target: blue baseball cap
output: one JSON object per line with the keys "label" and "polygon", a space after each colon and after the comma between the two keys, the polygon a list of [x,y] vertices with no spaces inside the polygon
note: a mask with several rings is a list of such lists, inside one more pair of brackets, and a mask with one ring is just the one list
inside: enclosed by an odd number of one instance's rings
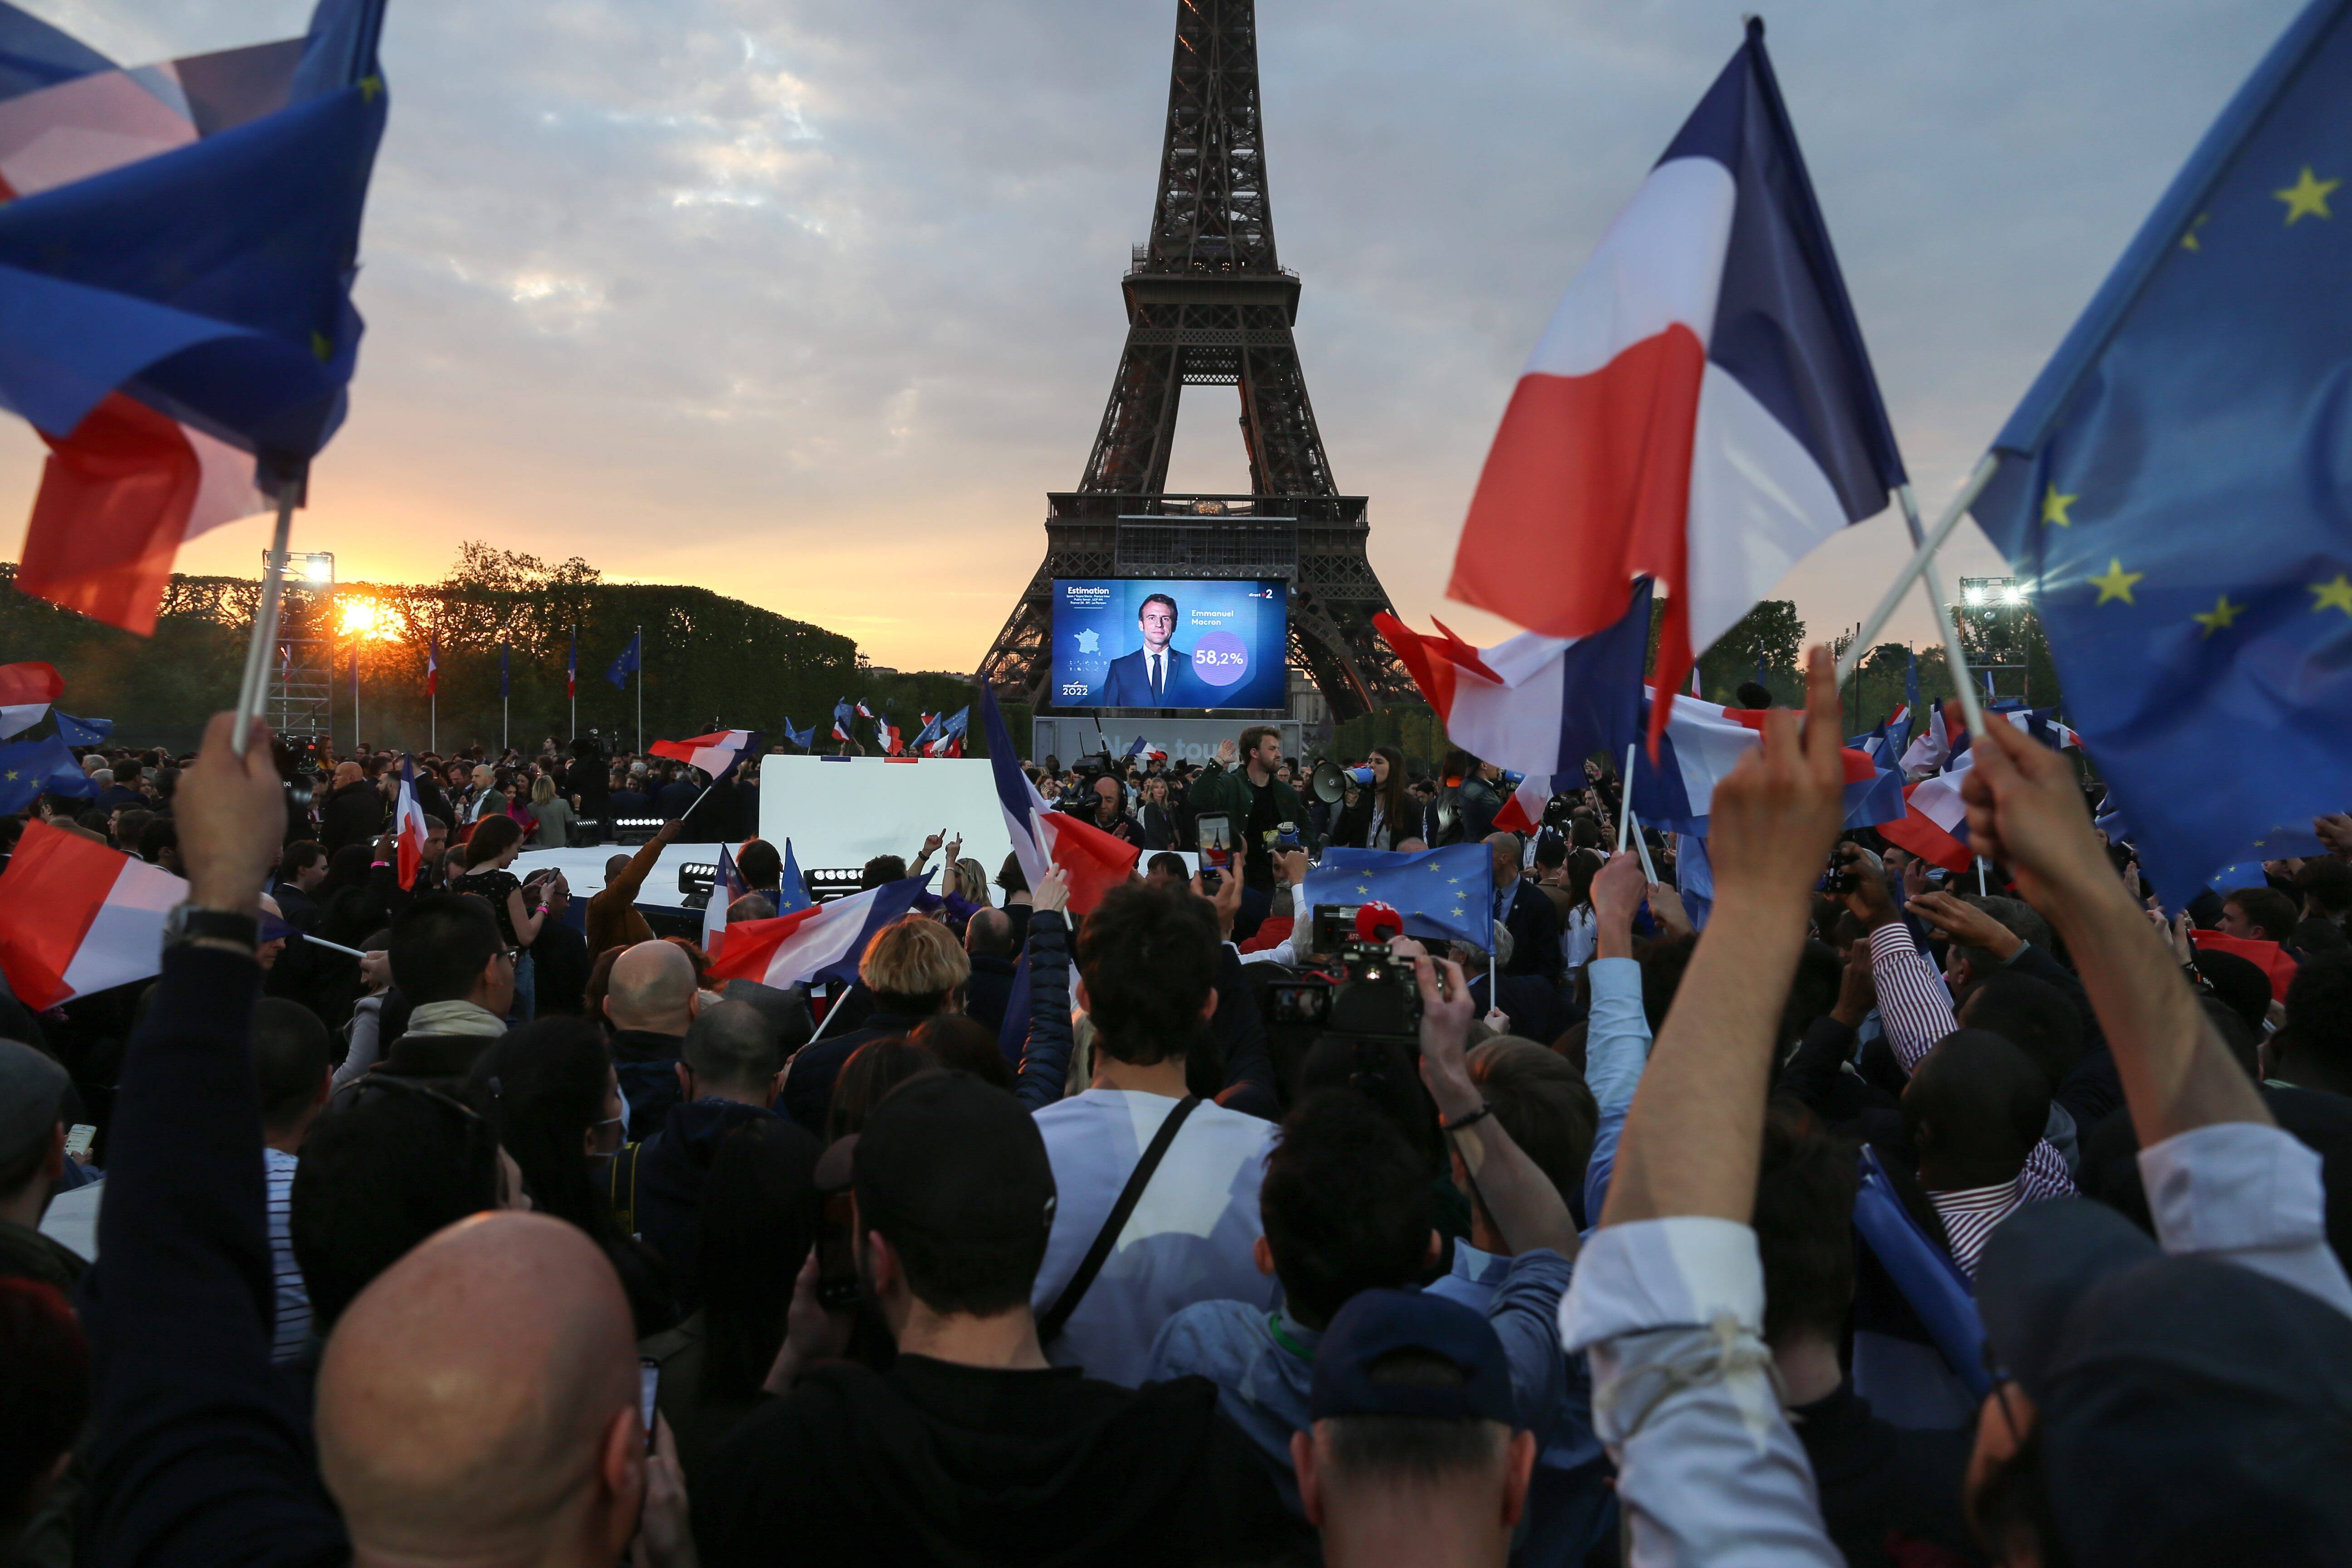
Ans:
{"label": "blue baseball cap", "polygon": [[[1508,1365],[1498,1335],[1483,1316],[1458,1303],[1413,1289],[1367,1289],[1351,1298],[1336,1314],[1317,1345],[1310,1396],[1311,1418],[1377,1415],[1437,1419],[1484,1418],[1517,1427]],[[1426,1375],[1431,1360],[1451,1364],[1459,1377]]]}

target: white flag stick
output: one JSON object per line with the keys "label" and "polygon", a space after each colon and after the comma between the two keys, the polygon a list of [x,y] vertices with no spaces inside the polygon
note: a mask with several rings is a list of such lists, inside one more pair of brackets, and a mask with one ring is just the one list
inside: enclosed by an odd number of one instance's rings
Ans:
{"label": "white flag stick", "polygon": [[1632,828],[1632,842],[1638,851],[1646,881],[1654,884],[1658,879],[1653,860],[1638,824],[1629,808],[1625,816]]}
{"label": "white flag stick", "polygon": [[[1996,472],[2000,460],[1997,454],[1987,453],[1933,527],[1920,540],[1913,556],[1897,575],[1855,637],[1836,668],[1840,687],[1851,678],[1864,651],[1871,646],[1914,581],[1927,574],[1940,626],[1948,627],[1949,617],[1932,576],[1936,552],[1954,530]],[[1982,733],[1982,715],[1962,663],[1955,668],[1955,683],[1972,733]],[[1958,660],[1957,636],[1947,633],[1948,659]],[[1916,501],[1910,501],[1906,521],[1916,517]]]}
{"label": "white flag stick", "polygon": [[1634,763],[1638,742],[1628,745],[1621,782],[1621,801],[1617,851],[1622,853],[1628,846],[1629,829],[1632,821],[1631,793]]}
{"label": "white flag stick", "polygon": [[254,622],[236,705],[232,738],[233,752],[241,757],[246,751],[251,722],[263,708],[271,658],[279,624],[282,580],[289,549],[291,522],[300,481],[290,477],[280,483],[277,521],[255,612]]}

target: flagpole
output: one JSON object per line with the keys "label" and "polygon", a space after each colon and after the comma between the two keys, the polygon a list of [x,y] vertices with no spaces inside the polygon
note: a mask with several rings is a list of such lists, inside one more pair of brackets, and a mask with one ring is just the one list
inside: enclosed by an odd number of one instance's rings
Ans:
{"label": "flagpole", "polygon": [[[1948,658],[1956,674],[1955,678],[1968,727],[1972,735],[1982,734],[1985,721],[1966,659],[1931,552],[1921,568],[1921,581],[1926,587]],[[1923,539],[1917,506],[1911,486],[1906,482],[1896,491],[1916,545]]]}
{"label": "flagpole", "polygon": [[[1852,677],[1862,649],[1876,637],[1916,578],[1931,569],[1935,553],[1990,481],[1999,467],[1999,454],[1987,452],[1936,523],[1918,542],[1912,556],[1885,592],[1844,658],[1840,660],[1835,676],[1841,685]],[[1939,610],[1943,611],[1941,594],[1931,590]],[[1972,699],[1963,699],[1964,713],[1973,707]],[[1972,732],[1980,732],[1981,713]]]}
{"label": "flagpole", "polygon": [[1628,745],[1623,771],[1621,780],[1621,801],[1618,831],[1617,851],[1622,853],[1628,847],[1629,829],[1632,819],[1630,798],[1637,742]]}
{"label": "flagpole", "polygon": [[278,625],[283,573],[289,551],[291,521],[300,485],[299,478],[289,477],[281,481],[273,542],[267,561],[236,708],[232,738],[233,751],[241,757],[247,750],[250,725],[263,705],[270,652],[274,647]]}
{"label": "flagpole", "polygon": [[642,624],[635,627],[635,643],[637,651],[636,674],[636,740],[635,755],[642,757],[645,753],[643,732],[643,710],[644,654],[642,641]]}
{"label": "flagpole", "polygon": [[361,695],[358,650],[356,646],[352,652],[352,690],[354,712],[353,726],[353,750],[354,755],[361,742]]}
{"label": "flagpole", "polygon": [[1654,884],[1658,882],[1654,862],[1646,846],[1646,841],[1629,808],[1626,816],[1633,828],[1632,841],[1638,853],[1647,881]]}
{"label": "flagpole", "polygon": [[578,736],[576,692],[577,656],[577,622],[572,627],[572,649],[567,672],[567,688],[571,711],[570,738],[576,740]]}

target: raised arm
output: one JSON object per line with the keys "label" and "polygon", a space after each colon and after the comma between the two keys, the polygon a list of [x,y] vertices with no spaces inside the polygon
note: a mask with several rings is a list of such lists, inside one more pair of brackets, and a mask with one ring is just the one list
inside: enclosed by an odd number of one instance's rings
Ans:
{"label": "raised arm", "polygon": [[2143,1149],[2195,1128],[2230,1121],[2269,1124],[2273,1120],[2250,1079],[2230,1056],[2188,985],[2168,945],[2118,878],[2092,829],[2071,763],[2005,724],[1977,741],[1977,761],[1962,785],[1972,843],[2005,863],[2029,902],[2044,915],[2063,940],[2106,1036]]}
{"label": "raised arm", "polygon": [[[168,950],[148,1009],[126,1047],[115,1109],[99,1260],[82,1302],[96,1346],[97,1430],[92,1447],[91,1555],[97,1563],[242,1568],[251,1564],[341,1564],[350,1553],[339,1519],[319,1479],[304,1422],[270,1364],[273,1290],[259,1120],[247,1035],[261,975],[250,950],[227,940],[198,940]],[[213,719],[199,759],[184,775],[173,804],[192,906],[254,917],[284,809],[266,727],[257,722],[242,758],[230,750],[231,716]]]}
{"label": "raised arm", "polygon": [[1634,1568],[1741,1562],[1830,1566],[1843,1561],[1824,1532],[1806,1457],[1781,1412],[1761,1338],[1762,1278],[1751,1216],[1773,1043],[1806,928],[1810,893],[1841,823],[1843,783],[1835,681],[1826,649],[1813,649],[1809,670],[1808,714],[1801,741],[1793,714],[1769,713],[1761,750],[1748,754],[1714,793],[1710,843],[1717,901],[1634,1097],[1598,1234],[1589,1243],[1561,1314],[1565,1346],[1590,1352],[1597,1429],[1619,1463],[1618,1495],[1630,1518]]}
{"label": "raised arm", "polygon": [[1859,846],[1847,844],[1841,852],[1843,868],[1854,881],[1845,900],[1849,908],[1866,928],[1877,1002],[1887,1041],[1906,1076],[1936,1044],[1958,1027],[1950,995],[1940,973],[1927,960],[1897,909],[1879,858]]}
{"label": "raised arm", "polygon": [[1563,1197],[1542,1170],[1518,1147],[1488,1107],[1468,1070],[1465,1055],[1473,1004],[1462,966],[1450,959],[1444,962],[1445,992],[1440,994],[1433,963],[1426,955],[1412,959],[1422,1005],[1420,1071],[1440,1114],[1450,1146],[1507,1251],[1515,1255],[1542,1248],[1572,1259],[1578,1247],[1577,1231]]}

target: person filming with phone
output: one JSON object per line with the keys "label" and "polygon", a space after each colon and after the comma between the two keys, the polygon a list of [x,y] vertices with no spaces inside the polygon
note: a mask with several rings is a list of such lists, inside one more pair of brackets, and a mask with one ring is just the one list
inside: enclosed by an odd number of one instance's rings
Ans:
{"label": "person filming with phone", "polygon": [[1247,940],[1267,915],[1277,877],[1276,853],[1288,848],[1319,849],[1320,838],[1303,803],[1290,784],[1276,775],[1283,762],[1280,731],[1273,726],[1255,725],[1243,730],[1237,742],[1221,742],[1216,757],[1193,783],[1190,794],[1196,818],[1223,814],[1229,821],[1237,868],[1244,883],[1243,902],[1232,933],[1235,941]]}

